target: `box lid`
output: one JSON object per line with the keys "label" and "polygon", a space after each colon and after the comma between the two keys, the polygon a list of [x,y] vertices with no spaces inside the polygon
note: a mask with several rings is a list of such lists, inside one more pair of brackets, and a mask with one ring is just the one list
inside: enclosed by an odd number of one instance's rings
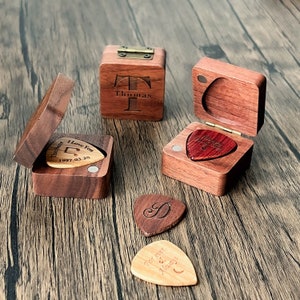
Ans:
{"label": "box lid", "polygon": [[63,74],[57,74],[59,75],[55,78],[40,104],[34,113],[31,117],[17,146],[14,155],[14,160],[26,167],[31,168],[34,162],[45,146],[60,123],[64,115],[68,105],[74,85],[74,81]]}
{"label": "box lid", "polygon": [[236,66],[217,60],[206,57],[204,57],[193,67],[192,74],[194,98],[194,107],[196,116],[203,120],[231,130],[239,132],[249,136],[255,136],[262,126],[264,121],[266,82],[265,76],[257,72]]}

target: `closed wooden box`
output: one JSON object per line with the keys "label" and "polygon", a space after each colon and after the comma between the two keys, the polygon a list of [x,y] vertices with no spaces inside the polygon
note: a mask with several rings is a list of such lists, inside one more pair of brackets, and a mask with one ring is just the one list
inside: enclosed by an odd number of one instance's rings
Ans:
{"label": "closed wooden box", "polygon": [[123,46],[109,45],[104,49],[99,69],[100,87],[100,111],[102,116],[106,118],[112,118],[138,120],[153,121],[158,121],[163,118],[164,106],[165,76],[165,50],[161,48],[139,47],[127,47]]}
{"label": "closed wooden box", "polygon": [[[162,173],[168,176],[213,194],[220,196],[225,194],[250,164],[254,142],[248,136],[255,136],[263,125],[264,119],[266,84],[266,79],[262,74],[243,68],[205,57],[198,62],[193,68],[192,73],[194,107],[195,115],[201,118],[203,122],[195,122],[189,125],[163,148],[162,163]],[[236,142],[236,148],[228,154],[220,157],[198,161],[191,160],[187,154],[187,141],[192,133],[198,129],[206,131],[207,130],[223,134]]]}
{"label": "closed wooden box", "polygon": [[[53,82],[40,104],[28,123],[24,132],[16,148],[14,156],[14,160],[28,168],[32,168],[33,189],[35,194],[43,196],[65,197],[86,198],[102,198],[106,197],[109,191],[111,170],[113,155],[113,137],[106,135],[59,134],[54,134],[54,132],[61,121],[64,115],[68,105],[74,85],[74,81],[60,73]],[[103,159],[92,164],[73,168],[54,168],[47,165],[45,153],[50,144],[60,137],[67,137],[71,139],[76,139],[90,144],[100,150],[105,156]]]}

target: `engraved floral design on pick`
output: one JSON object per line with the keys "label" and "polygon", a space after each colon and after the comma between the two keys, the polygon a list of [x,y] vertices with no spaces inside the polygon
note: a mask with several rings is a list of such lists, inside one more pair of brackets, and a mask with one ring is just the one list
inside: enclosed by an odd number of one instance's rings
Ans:
{"label": "engraved floral design on pick", "polygon": [[188,286],[197,284],[197,277],[192,263],[188,257],[179,247],[168,241],[164,240],[160,240],[147,245],[138,252],[133,259],[131,265],[131,270],[132,274],[141,279],[151,283],[167,286]]}
{"label": "engraved floral design on pick", "polygon": [[216,131],[211,130],[207,130],[197,129],[190,134],[187,139],[186,144],[186,149],[187,155],[191,160],[196,161],[207,160],[221,157],[226,155],[234,151],[237,147],[237,143],[231,138],[226,135]]}

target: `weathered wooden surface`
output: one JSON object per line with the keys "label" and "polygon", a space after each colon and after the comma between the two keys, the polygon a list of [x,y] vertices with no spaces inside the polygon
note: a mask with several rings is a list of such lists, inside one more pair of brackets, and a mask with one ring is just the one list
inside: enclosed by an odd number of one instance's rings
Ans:
{"label": "weathered wooden surface", "polygon": [[[0,129],[1,136],[0,207],[0,299],[243,299],[300,299],[299,132],[299,100],[300,6],[297,0],[271,1],[222,0],[156,1],[129,0],[91,1],[25,1],[0,0]],[[219,59],[264,73],[268,80],[265,124],[255,141],[255,145],[251,167],[227,196],[216,197],[161,175],[160,169],[162,148],[188,124],[199,120],[193,115],[191,72],[193,65],[204,55]],[[12,155],[26,123],[51,82],[59,71],[76,80],[76,86],[67,114],[57,131],[90,134],[96,133],[111,134],[115,139],[113,176],[110,196],[103,200],[34,197],[32,187],[31,171],[13,162]],[[166,48],[167,53],[165,107],[165,116],[162,122],[149,122],[102,119],[99,114],[98,66],[103,49],[108,44],[148,45]],[[195,267],[199,283],[195,286],[178,288],[162,287],[146,283],[132,276],[129,263],[140,248],[159,239],[168,240],[181,248],[190,258]],[[132,212],[134,200],[144,193],[161,193],[183,201],[187,206],[187,215],[176,227],[165,233],[149,238],[144,237],[134,223]]]}

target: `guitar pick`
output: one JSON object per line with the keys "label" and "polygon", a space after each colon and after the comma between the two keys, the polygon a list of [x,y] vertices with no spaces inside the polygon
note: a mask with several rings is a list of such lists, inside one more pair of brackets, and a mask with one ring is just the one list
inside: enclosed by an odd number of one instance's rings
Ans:
{"label": "guitar pick", "polygon": [[215,131],[209,130],[203,130],[199,129],[194,131],[189,135],[187,139],[186,146],[187,155],[191,160],[196,161],[207,160],[216,158],[224,156],[234,151],[237,147],[237,143],[231,138],[221,133]]}
{"label": "guitar pick", "polygon": [[163,232],[171,228],[177,224],[182,218],[186,209],[185,204],[178,200],[173,199],[167,196],[156,194],[147,194],[149,195],[144,195],[137,198],[134,204],[134,218],[137,225],[145,236],[149,237]]}
{"label": "guitar pick", "polygon": [[161,240],[152,243],[146,246],[139,251],[133,259],[131,265],[131,271],[133,275],[145,281],[159,285],[170,286],[188,286],[197,284],[197,277],[192,263],[185,253],[179,248],[171,242],[165,240]]}
{"label": "guitar pick", "polygon": [[61,137],[54,141],[48,148],[46,152],[46,162],[48,166],[55,168],[73,168],[88,165],[99,161],[105,158],[104,154],[100,152],[97,148],[83,141],[77,139],[65,137]]}

